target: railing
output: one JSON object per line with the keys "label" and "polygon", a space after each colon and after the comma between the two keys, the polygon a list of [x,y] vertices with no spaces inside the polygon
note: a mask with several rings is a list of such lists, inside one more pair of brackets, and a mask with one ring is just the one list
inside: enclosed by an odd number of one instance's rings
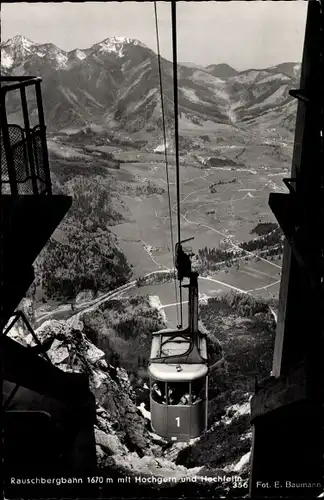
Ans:
{"label": "railing", "polygon": [[[1,194],[9,194],[13,195],[28,194],[40,195],[52,193],[46,138],[46,125],[45,125],[41,91],[41,77],[0,77],[0,137],[1,157],[0,180]],[[8,116],[6,104],[7,94],[15,90],[20,90],[20,106],[22,111],[24,126],[8,123]],[[33,85],[35,90],[39,123],[33,128],[30,124],[26,88]]]}
{"label": "railing", "polygon": [[[7,335],[14,326],[20,318],[23,322],[32,336],[36,344],[39,348],[40,353],[50,364],[51,361],[45,350],[43,345],[38,338],[32,327],[27,319],[27,318],[23,312],[18,310],[13,315],[12,320],[7,326],[2,333],[3,336]],[[20,384],[16,383],[15,386],[6,401],[2,406],[1,410],[6,411],[14,398],[18,390],[19,390]]]}
{"label": "railing", "polygon": [[43,345],[38,338],[36,334],[28,320],[26,316],[22,311],[18,310],[12,316],[13,320],[9,323],[1,334],[2,335],[7,335],[14,326],[20,318],[25,325],[32,336],[36,344],[39,348],[40,352],[45,358],[47,361],[51,363],[51,361],[46,352],[46,351],[42,352],[43,350]]}

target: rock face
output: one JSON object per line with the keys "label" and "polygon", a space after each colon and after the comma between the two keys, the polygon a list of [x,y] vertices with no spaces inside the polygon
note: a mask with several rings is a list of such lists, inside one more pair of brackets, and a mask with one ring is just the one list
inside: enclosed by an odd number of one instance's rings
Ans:
{"label": "rock face", "polygon": [[[75,372],[84,372],[88,374],[90,382],[90,387],[95,396],[98,403],[98,429],[96,433],[98,444],[105,450],[111,449],[108,455],[113,455],[122,450],[124,454],[129,449],[135,451],[140,455],[149,454],[149,435],[145,426],[145,422],[133,401],[133,392],[129,382],[127,373],[124,369],[111,367],[105,361],[105,353],[90,342],[82,332],[82,322],[49,320],[43,323],[36,331],[37,336],[42,343],[49,339],[54,339],[47,353],[52,363],[64,371]],[[27,334],[18,326],[9,336],[17,340],[26,346],[35,346],[36,342],[30,333]],[[109,433],[104,437],[105,433]]]}
{"label": "rock face", "polygon": [[[153,445],[147,419],[142,414],[135,404],[135,396],[125,369],[108,365],[105,359],[105,353],[90,342],[82,331],[83,323],[77,316],[68,321],[49,320],[43,323],[35,332],[41,343],[51,339],[52,343],[47,353],[52,363],[64,371],[73,372],[84,372],[88,374],[90,382],[90,387],[97,400],[97,419],[95,429],[95,435],[98,465],[105,468],[113,466],[141,474],[153,474],[156,467],[163,475],[175,468],[181,476],[190,472],[183,466],[178,466],[166,459],[161,458],[162,462],[157,465],[155,455],[162,455],[161,446]],[[31,347],[36,345],[34,338],[20,322],[7,335],[27,347]]]}
{"label": "rock face", "polygon": [[[248,431],[249,393],[244,394],[245,399],[243,404],[232,404],[225,413],[209,430],[206,435],[186,443],[171,443],[151,432],[149,408],[143,402],[139,404],[137,395],[126,370],[107,361],[107,352],[95,346],[88,336],[89,318],[85,313],[79,312],[67,320],[47,320],[35,331],[39,340],[50,344],[47,354],[54,365],[64,371],[73,372],[84,372],[88,374],[91,389],[97,401],[95,433],[97,462],[103,473],[132,477],[139,476],[143,477],[174,478],[172,485],[162,485],[158,483],[151,487],[158,491],[162,488],[183,488],[182,481],[193,487],[189,481],[198,481],[195,492],[208,495],[214,491],[209,483],[204,484],[203,477],[219,475],[223,476],[239,474],[245,477],[248,473],[249,451],[251,436]],[[226,441],[226,433],[235,434],[235,438],[230,442],[241,440],[233,461],[226,460],[221,450],[217,454],[224,459],[211,459],[214,453],[210,445],[216,439]],[[8,335],[27,347],[35,345],[34,337],[21,324],[17,324]],[[215,340],[212,348],[215,358],[219,358],[220,343]],[[33,322],[31,305],[28,301],[24,303],[24,310],[29,312],[29,320]],[[98,318],[101,318],[102,306],[96,305],[92,307],[92,314],[98,313]],[[208,471],[205,465],[204,456],[210,458]],[[105,323],[99,321],[99,334]],[[217,484],[218,491],[224,491],[221,484]],[[147,386],[144,382],[142,389],[147,391]]]}

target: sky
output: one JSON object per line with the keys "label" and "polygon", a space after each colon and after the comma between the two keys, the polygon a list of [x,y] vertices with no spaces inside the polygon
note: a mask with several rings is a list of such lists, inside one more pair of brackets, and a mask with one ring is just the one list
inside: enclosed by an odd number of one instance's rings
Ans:
{"label": "sky", "polygon": [[[211,64],[226,63],[238,70],[269,67],[282,62],[301,62],[307,7],[307,2],[300,0],[295,1],[285,1],[177,2],[178,62],[190,62],[203,66]],[[156,52],[156,38],[153,2],[126,2],[44,3],[1,3],[1,37],[2,42],[16,35],[23,35],[32,40],[39,43],[51,42],[67,51],[77,48],[86,48],[111,36],[125,36],[138,39]],[[170,2],[157,1],[161,55],[172,61],[171,26]]]}

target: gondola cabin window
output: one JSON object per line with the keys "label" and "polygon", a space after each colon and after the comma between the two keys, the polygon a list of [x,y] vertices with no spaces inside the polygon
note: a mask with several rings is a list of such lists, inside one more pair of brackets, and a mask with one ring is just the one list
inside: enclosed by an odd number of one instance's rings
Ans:
{"label": "gondola cabin window", "polygon": [[166,389],[167,383],[156,380],[152,380],[151,383],[151,396],[154,402],[158,403],[159,404],[167,404],[166,393],[167,395],[167,387]]}
{"label": "gondola cabin window", "polygon": [[175,405],[185,405],[190,404],[190,390],[188,382],[168,382],[167,385],[168,405],[174,406]]}
{"label": "gondola cabin window", "polygon": [[196,404],[207,399],[207,379],[206,377],[202,377],[202,378],[192,381],[190,385],[191,387],[191,404]]}
{"label": "gondola cabin window", "polygon": [[184,405],[195,404],[206,399],[206,378],[204,377],[200,379],[190,382],[169,382],[166,384],[167,388],[167,404],[171,406],[176,405]]}
{"label": "gondola cabin window", "polygon": [[166,404],[171,406],[180,405],[196,404],[206,399],[206,378],[202,378],[191,382],[169,382],[169,383],[156,380],[151,382],[151,396],[154,402],[161,404]]}

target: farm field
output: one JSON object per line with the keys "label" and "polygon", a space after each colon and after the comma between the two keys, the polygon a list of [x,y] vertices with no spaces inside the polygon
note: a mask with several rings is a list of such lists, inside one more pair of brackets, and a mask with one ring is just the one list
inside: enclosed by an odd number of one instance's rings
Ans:
{"label": "farm field", "polygon": [[263,261],[256,261],[253,258],[248,261],[240,261],[239,268],[232,267],[228,271],[224,270],[217,273],[217,277],[213,274],[209,275],[213,278],[225,282],[229,285],[246,291],[255,296],[261,296],[265,298],[270,298],[278,295],[281,275],[281,260],[277,259],[269,262]]}
{"label": "farm field", "polygon": [[[182,157],[180,167],[181,239],[194,238],[190,243],[191,250],[196,253],[203,248],[218,248],[221,244],[238,251],[240,243],[253,239],[256,235],[251,232],[259,222],[277,222],[268,206],[269,194],[274,191],[281,192],[286,191],[281,179],[289,174],[291,150],[291,144],[262,143],[262,137],[256,143],[234,144],[228,142]],[[124,207],[124,213],[128,214],[124,222],[109,227],[110,231],[116,235],[119,247],[126,256],[135,279],[158,269],[171,269],[173,265],[166,172],[163,154],[153,153],[111,145],[99,146],[95,144],[87,146],[87,156],[80,147],[52,141],[51,148],[57,155],[62,155],[64,162],[72,158],[74,163],[79,153],[80,173],[86,156],[92,166],[101,167],[101,160],[95,155],[96,151],[111,153],[122,162],[119,169],[109,173],[107,180],[104,176],[101,181],[109,189],[112,177],[118,190],[112,193],[119,205]],[[235,289],[250,291],[253,295],[267,298],[278,296],[281,267],[281,261],[257,260],[250,256],[248,260],[241,258],[231,267],[210,275],[211,281],[201,278],[199,283],[202,296],[212,296],[220,291]],[[158,295],[162,304],[171,304],[175,302],[174,286],[169,284],[159,284],[132,290],[132,294]],[[168,154],[171,208],[174,245],[177,240],[176,174],[174,155]],[[229,166],[207,166],[200,162],[210,157],[218,157],[229,161]],[[164,194],[143,194],[137,189],[149,185],[154,186]],[[170,305],[167,309],[172,324],[176,323],[176,307]],[[231,161],[235,161],[237,165],[231,167]]]}
{"label": "farm field", "polygon": [[[181,170],[181,239],[194,238],[190,243],[193,253],[204,247],[213,248],[218,247],[222,241],[227,241],[230,247],[252,239],[251,230],[260,222],[276,222],[268,206],[269,193],[273,191],[283,191],[282,182],[283,173],[273,177],[264,171],[252,173],[246,169],[235,171],[218,168],[202,169],[188,167]],[[121,196],[123,203],[128,207],[131,217],[129,221],[110,227],[118,238],[120,247],[125,253],[129,261],[134,267],[135,277],[154,270],[172,267],[173,263],[170,232],[169,210],[167,192],[162,195],[140,196]],[[149,181],[167,190],[164,164],[123,164],[116,175],[125,178],[126,172],[132,176],[135,184]],[[171,165],[169,170],[173,233],[175,241],[177,236],[176,225],[177,220],[175,182],[175,168]],[[215,183],[221,183],[216,186],[216,192],[212,193],[209,187]],[[269,268],[275,267],[269,264]]]}

